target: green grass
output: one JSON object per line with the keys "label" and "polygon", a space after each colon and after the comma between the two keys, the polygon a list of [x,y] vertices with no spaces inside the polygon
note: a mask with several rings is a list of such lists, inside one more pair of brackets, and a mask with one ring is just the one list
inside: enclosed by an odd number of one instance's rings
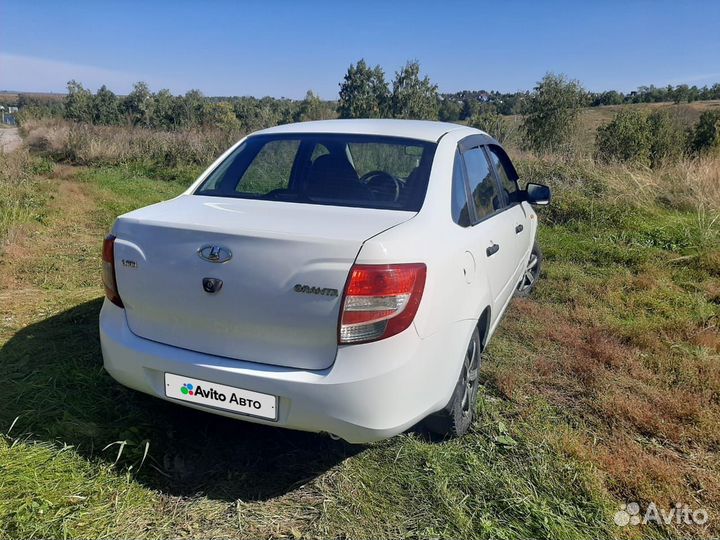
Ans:
{"label": "green grass", "polygon": [[31,241],[22,241],[0,267],[12,281],[0,293],[0,364],[3,374],[3,398],[0,413],[0,535],[4,537],[310,537],[577,538],[711,536],[719,529],[619,529],[611,519],[620,502],[653,500],[668,508],[675,499],[717,508],[720,369],[714,340],[719,313],[717,271],[702,254],[719,250],[717,229],[704,230],[694,213],[655,206],[636,207],[618,200],[606,207],[601,172],[591,170],[591,192],[559,188],[558,205],[542,214],[541,242],[546,254],[545,273],[533,299],[515,303],[488,351],[473,432],[461,440],[435,441],[417,430],[374,445],[352,446],[317,435],[262,427],[183,408],[133,392],[115,383],[103,370],[96,326],[100,307],[99,248],[116,215],[181,193],[192,179],[190,173],[168,174],[183,180],[153,180],[151,171],[125,168],[87,168],[66,180],[29,179],[32,188],[41,185],[47,194],[34,211],[47,217],[32,222]]}
{"label": "green grass", "polygon": [[35,221],[42,222],[45,216],[45,207],[47,203],[48,191],[46,184],[31,181],[33,176],[39,174],[46,174],[52,171],[52,164],[45,159],[32,157],[22,150],[11,154],[0,153],[0,254],[2,250],[2,245],[7,239],[12,228],[16,231],[25,224]]}

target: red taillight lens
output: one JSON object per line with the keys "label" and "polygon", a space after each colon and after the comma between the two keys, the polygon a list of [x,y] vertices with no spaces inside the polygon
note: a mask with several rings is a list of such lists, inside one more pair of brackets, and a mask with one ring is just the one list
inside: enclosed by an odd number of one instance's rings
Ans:
{"label": "red taillight lens", "polygon": [[106,297],[114,304],[122,308],[124,306],[118,292],[115,272],[114,257],[114,245],[115,237],[109,234],[105,239],[103,245],[102,258],[103,262],[102,271],[102,276]]}
{"label": "red taillight lens", "polygon": [[426,278],[426,266],[421,263],[407,264],[379,265],[355,265],[351,270],[350,277],[344,295],[339,328],[339,344],[367,342],[389,337],[399,333],[409,327],[413,320],[421,300]]}

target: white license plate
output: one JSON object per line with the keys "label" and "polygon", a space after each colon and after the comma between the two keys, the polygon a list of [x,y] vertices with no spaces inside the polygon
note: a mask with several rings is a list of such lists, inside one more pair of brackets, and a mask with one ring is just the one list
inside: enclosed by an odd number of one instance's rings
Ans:
{"label": "white license plate", "polygon": [[170,398],[214,408],[277,421],[277,400],[276,396],[256,392],[165,372],[165,395]]}

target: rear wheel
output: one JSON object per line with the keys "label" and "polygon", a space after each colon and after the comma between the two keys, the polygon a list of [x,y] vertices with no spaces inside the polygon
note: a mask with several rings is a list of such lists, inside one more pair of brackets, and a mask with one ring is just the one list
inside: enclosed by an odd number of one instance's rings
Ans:
{"label": "rear wheel", "polygon": [[528,296],[533,290],[540,275],[541,267],[543,256],[537,241],[536,241],[533,246],[526,269],[518,285],[515,293],[517,296],[524,297]]}
{"label": "rear wheel", "polygon": [[475,328],[466,351],[460,375],[450,401],[446,407],[425,419],[425,426],[431,431],[439,435],[451,437],[459,437],[465,434],[469,428],[473,420],[479,384],[479,371],[481,360],[482,344],[479,331]]}

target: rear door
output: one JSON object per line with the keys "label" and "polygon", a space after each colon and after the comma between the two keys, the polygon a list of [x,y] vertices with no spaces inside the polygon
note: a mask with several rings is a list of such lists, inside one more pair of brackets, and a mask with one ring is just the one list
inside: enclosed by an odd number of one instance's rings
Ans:
{"label": "rear door", "polygon": [[517,263],[513,245],[515,234],[512,217],[506,210],[505,201],[485,151],[481,145],[462,151],[462,156],[471,204],[469,209],[472,229],[470,248],[481,272],[487,276],[493,298],[493,312],[498,314],[512,295]]}

